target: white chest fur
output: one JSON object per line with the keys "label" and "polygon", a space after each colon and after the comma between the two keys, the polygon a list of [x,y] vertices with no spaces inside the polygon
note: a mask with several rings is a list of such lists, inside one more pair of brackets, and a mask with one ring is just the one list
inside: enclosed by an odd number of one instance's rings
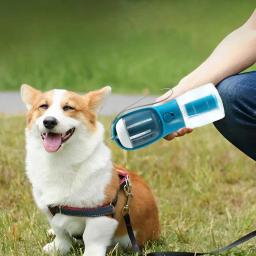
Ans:
{"label": "white chest fur", "polygon": [[96,136],[90,136],[90,139],[86,136],[80,133],[75,134],[71,144],[56,153],[52,154],[45,151],[38,136],[34,136],[33,131],[26,131],[27,143],[27,149],[26,166],[28,176],[33,188],[33,192],[36,202],[41,209],[45,209],[46,205],[57,204],[68,205],[80,207],[92,207],[102,203],[105,196],[105,189],[111,180],[112,170],[111,154],[109,150],[102,141],[101,133]]}

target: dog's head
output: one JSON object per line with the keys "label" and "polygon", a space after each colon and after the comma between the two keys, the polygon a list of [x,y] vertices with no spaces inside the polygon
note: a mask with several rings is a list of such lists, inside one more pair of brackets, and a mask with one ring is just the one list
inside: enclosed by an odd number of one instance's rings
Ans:
{"label": "dog's head", "polygon": [[30,131],[41,140],[42,145],[47,152],[57,152],[66,144],[70,143],[75,135],[82,132],[84,136],[93,134],[97,132],[97,113],[104,99],[111,91],[111,87],[107,86],[99,90],[90,92],[84,95],[80,95],[71,91],[61,90],[58,89],[46,92],[42,92],[28,85],[21,85],[21,97],[28,110],[27,115],[27,130]]}

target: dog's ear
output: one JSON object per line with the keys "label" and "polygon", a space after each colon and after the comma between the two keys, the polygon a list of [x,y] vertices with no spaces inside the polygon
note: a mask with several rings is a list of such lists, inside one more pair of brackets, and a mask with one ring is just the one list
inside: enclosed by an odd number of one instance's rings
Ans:
{"label": "dog's ear", "polygon": [[89,92],[85,96],[88,102],[88,108],[94,112],[98,112],[103,103],[105,98],[109,95],[111,94],[111,90],[112,90],[110,86],[106,86],[98,90]]}
{"label": "dog's ear", "polygon": [[26,84],[22,84],[21,87],[20,92],[22,101],[24,102],[28,110],[30,110],[35,99],[38,95],[39,94],[41,94],[42,93],[38,90]]}

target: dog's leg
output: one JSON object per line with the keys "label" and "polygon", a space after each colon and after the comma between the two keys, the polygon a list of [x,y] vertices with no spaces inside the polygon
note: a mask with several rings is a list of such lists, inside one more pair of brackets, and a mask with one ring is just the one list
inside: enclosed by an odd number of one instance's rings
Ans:
{"label": "dog's leg", "polygon": [[84,256],[105,256],[107,247],[110,245],[116,229],[118,225],[118,223],[115,219],[107,217],[98,217],[96,218],[87,218],[86,221],[86,227],[83,236],[84,243],[85,245],[85,249]]}
{"label": "dog's leg", "polygon": [[52,229],[55,235],[55,237],[53,241],[47,244],[43,247],[43,251],[49,254],[53,253],[57,251],[61,254],[65,254],[69,252],[72,245],[72,240],[70,236],[66,231],[64,228],[65,226],[65,219],[62,217],[64,216],[57,216],[52,219],[51,224]]}

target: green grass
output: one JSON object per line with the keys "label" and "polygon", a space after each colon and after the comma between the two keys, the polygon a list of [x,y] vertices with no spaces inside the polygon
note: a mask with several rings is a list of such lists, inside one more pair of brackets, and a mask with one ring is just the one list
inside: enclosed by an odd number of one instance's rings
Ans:
{"label": "green grass", "polygon": [[74,90],[84,91],[99,87],[106,84],[112,84],[114,92],[127,92],[140,93],[146,90],[152,93],[160,93],[162,88],[175,85],[180,79],[204,60],[223,37],[242,24],[249,16],[255,8],[255,0],[160,0],[154,0],[78,1],[67,0],[45,1],[23,1],[14,0],[1,3],[0,14],[0,32],[1,36],[0,45],[0,90],[17,90],[22,82],[44,89],[63,87]]}
{"label": "green grass", "polygon": [[[222,138],[220,134],[213,128],[208,126],[194,131],[191,135],[168,142],[163,140],[145,149],[127,153],[117,148],[106,133],[106,141],[113,151],[114,162],[124,165],[142,175],[155,192],[160,207],[162,234],[161,241],[147,247],[148,251],[155,250],[190,250],[207,251],[226,244],[246,233],[256,228],[255,221],[256,206],[255,202],[256,190],[256,181],[255,162],[245,156]],[[31,187],[24,173],[24,140],[23,131],[25,123],[23,117],[1,117],[0,118],[1,126],[0,139],[0,255],[11,256],[26,256],[43,255],[41,247],[51,239],[45,234],[48,227],[46,219],[35,206],[31,194]],[[243,256],[256,255],[255,239],[227,255]],[[115,250],[109,255],[128,255],[124,252]],[[80,255],[81,249],[77,249],[68,255]],[[110,124],[110,119],[103,119],[107,129]]]}

